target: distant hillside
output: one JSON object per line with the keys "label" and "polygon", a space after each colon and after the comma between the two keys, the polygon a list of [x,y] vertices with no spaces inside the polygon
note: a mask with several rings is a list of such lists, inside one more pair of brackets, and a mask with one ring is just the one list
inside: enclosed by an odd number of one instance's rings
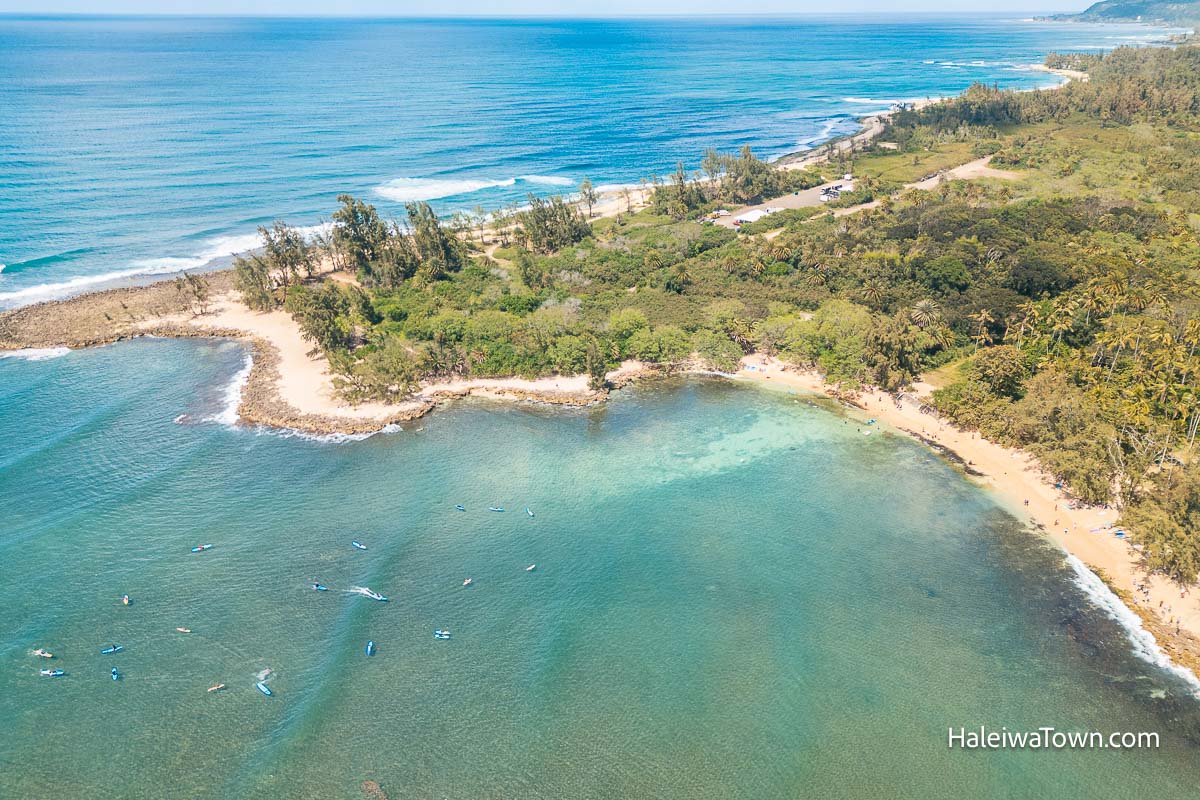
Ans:
{"label": "distant hillside", "polygon": [[1126,21],[1139,20],[1145,22],[1196,23],[1200,22],[1200,0],[1192,0],[1188,2],[1171,2],[1167,0],[1103,0],[1094,4],[1080,14],[1066,15],[1057,15],[1053,18],[1058,19],[1088,21]]}

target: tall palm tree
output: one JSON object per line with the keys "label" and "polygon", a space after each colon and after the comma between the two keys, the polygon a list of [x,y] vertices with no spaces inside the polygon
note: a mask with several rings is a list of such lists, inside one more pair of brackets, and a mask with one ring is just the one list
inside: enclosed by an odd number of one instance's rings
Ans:
{"label": "tall palm tree", "polygon": [[1054,301],[1050,316],[1051,329],[1055,342],[1061,342],[1062,334],[1074,327],[1075,300],[1068,298],[1059,298]]}
{"label": "tall palm tree", "polygon": [[972,337],[975,341],[975,352],[977,352],[979,347],[986,344],[990,345],[993,340],[988,325],[995,320],[987,309],[981,309],[973,314],[969,315],[969,318],[978,325],[976,334]]}
{"label": "tall palm tree", "polygon": [[1025,332],[1028,329],[1035,328],[1040,319],[1041,313],[1039,306],[1031,301],[1027,301],[1018,308],[1018,313],[1021,313],[1021,321],[1018,334],[1017,346],[1019,351],[1021,349]]}

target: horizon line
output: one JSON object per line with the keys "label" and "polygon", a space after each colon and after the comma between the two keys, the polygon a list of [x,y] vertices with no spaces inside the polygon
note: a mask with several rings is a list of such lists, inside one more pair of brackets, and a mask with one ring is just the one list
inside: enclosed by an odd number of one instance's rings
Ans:
{"label": "horizon line", "polygon": [[943,11],[933,10],[899,11],[889,9],[876,11],[809,11],[753,12],[700,11],[683,13],[660,12],[605,14],[574,14],[520,13],[486,14],[482,13],[460,14],[407,14],[403,15],[338,13],[308,13],[304,14],[282,13],[215,13],[165,12],[53,12],[30,10],[0,11],[0,18],[14,17],[54,19],[136,19],[169,18],[220,19],[353,19],[406,20],[582,19],[597,19],[693,18],[698,17],[754,18],[885,16],[992,16],[1027,19],[1064,15],[1071,16],[1071,12],[1036,12],[1031,10],[979,11]]}

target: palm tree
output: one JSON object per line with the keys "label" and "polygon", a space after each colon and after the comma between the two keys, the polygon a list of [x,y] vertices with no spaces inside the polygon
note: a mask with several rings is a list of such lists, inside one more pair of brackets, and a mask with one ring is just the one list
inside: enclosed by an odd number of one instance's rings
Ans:
{"label": "palm tree", "polygon": [[876,280],[869,280],[863,283],[862,290],[863,299],[872,305],[879,306],[884,295],[884,291],[881,285]]}
{"label": "palm tree", "polygon": [[1085,317],[1085,326],[1090,324],[1090,319],[1093,314],[1100,315],[1108,308],[1108,299],[1101,290],[1097,281],[1092,281],[1089,285],[1082,301],[1086,312]]}
{"label": "palm tree", "polygon": [[910,312],[910,320],[922,330],[937,325],[942,319],[942,309],[936,301],[930,298],[926,298],[917,302]]}
{"label": "palm tree", "polygon": [[1061,342],[1062,334],[1074,327],[1074,317],[1076,309],[1075,301],[1069,298],[1060,298],[1054,301],[1050,316],[1051,328],[1056,342]]}
{"label": "palm tree", "polygon": [[751,344],[754,331],[753,324],[739,317],[733,317],[728,320],[724,326],[726,333],[731,339],[745,350],[751,349]]}
{"label": "palm tree", "polygon": [[1125,293],[1124,304],[1133,311],[1140,312],[1151,306],[1151,297],[1144,287],[1136,286],[1131,288]]}
{"label": "palm tree", "polygon": [[824,264],[817,262],[811,269],[806,277],[806,281],[809,285],[814,287],[823,286],[827,283],[828,269]]}
{"label": "palm tree", "polygon": [[665,284],[665,288],[669,291],[679,294],[683,292],[687,285],[692,282],[692,277],[685,262],[679,262],[673,268]]}
{"label": "palm tree", "polygon": [[1157,283],[1147,289],[1147,299],[1151,308],[1160,309],[1164,311],[1169,310],[1170,300],[1170,296],[1165,286],[1159,283]]}
{"label": "palm tree", "polygon": [[990,345],[993,340],[988,325],[994,321],[994,319],[987,309],[981,309],[973,314],[969,315],[969,319],[976,323],[978,327],[976,334],[972,337],[976,342],[975,353],[981,345]]}
{"label": "palm tree", "polygon": [[764,273],[767,265],[762,253],[756,250],[751,257],[750,264],[750,274],[756,279],[761,277]]}
{"label": "palm tree", "polygon": [[785,243],[775,240],[766,246],[766,255],[770,260],[780,262],[789,261],[792,256],[792,250]]}

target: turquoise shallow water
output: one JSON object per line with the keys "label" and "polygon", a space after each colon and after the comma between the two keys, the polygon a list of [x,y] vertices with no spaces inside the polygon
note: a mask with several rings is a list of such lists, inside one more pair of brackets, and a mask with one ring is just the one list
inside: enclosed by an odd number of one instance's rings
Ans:
{"label": "turquoise shallow water", "polygon": [[749,144],[763,157],[791,152],[856,129],[856,118],[903,100],[958,93],[977,80],[1017,88],[1054,85],[1058,78],[1026,69],[1052,50],[1097,50],[1162,40],[1170,31],[1151,27],[1037,23],[1002,15],[878,15],[616,20],[430,20],[28,17],[0,15],[0,110],[0,308],[32,303],[126,280],[227,261],[230,254],[256,245],[256,227],[281,217],[300,227],[319,225],[344,191],[366,198],[388,215],[403,215],[404,201],[429,200],[442,213],[525,200],[527,193],[571,192],[586,175],[599,185],[623,184],[672,170],[679,159],[695,169],[706,147],[730,150]]}
{"label": "turquoise shallow water", "polygon": [[[836,411],[793,396],[709,379],[648,384],[621,392],[605,407],[571,411],[464,402],[391,435],[334,445],[213,423],[244,354],[235,343],[141,340],[40,361],[0,360],[0,766],[0,797],[357,797],[361,780],[377,780],[393,798],[1189,797],[1196,786],[1200,715],[1184,684],[1132,655],[1126,635],[1081,593],[1058,553],[1024,530],[936,456],[905,438],[862,434]],[[947,726],[1160,731],[1163,747],[1154,751],[963,752],[946,750]],[[38,677],[35,647],[51,649],[66,678]],[[391,597],[386,605],[341,591],[366,585]],[[261,696],[252,685],[265,668],[274,697]],[[113,641],[126,649],[114,657],[97,652]],[[431,637],[442,626],[454,634],[446,643]]]}

